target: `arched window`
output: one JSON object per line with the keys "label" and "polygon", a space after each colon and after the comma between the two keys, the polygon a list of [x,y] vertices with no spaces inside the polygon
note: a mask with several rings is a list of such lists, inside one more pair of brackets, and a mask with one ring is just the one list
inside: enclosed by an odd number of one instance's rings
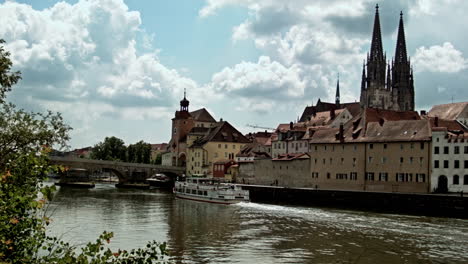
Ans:
{"label": "arched window", "polygon": [[454,185],[458,185],[459,183],[459,176],[458,175],[454,175],[453,178],[453,183]]}
{"label": "arched window", "polygon": [[464,185],[468,185],[468,175],[464,175]]}

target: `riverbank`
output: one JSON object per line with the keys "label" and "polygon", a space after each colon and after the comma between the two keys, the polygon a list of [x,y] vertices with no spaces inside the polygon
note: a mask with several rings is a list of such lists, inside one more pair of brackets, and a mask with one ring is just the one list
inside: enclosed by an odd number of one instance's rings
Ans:
{"label": "riverbank", "polygon": [[422,194],[391,193],[330,190],[322,190],[303,188],[290,188],[270,186],[250,185],[242,185],[242,188],[250,191],[250,198],[252,202],[257,202],[274,204],[307,206],[326,207],[345,209],[352,209],[376,212],[431,216],[448,217],[468,219],[468,197],[464,197],[451,195]]}

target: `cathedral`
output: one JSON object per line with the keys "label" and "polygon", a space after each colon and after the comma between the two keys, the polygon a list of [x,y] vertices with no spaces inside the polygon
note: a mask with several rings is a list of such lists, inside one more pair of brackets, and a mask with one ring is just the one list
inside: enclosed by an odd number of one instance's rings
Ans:
{"label": "cathedral", "polygon": [[400,12],[400,19],[399,23],[395,55],[391,62],[386,60],[386,55],[383,51],[378,5],[376,5],[376,9],[372,39],[370,52],[367,56],[367,63],[364,63],[362,74],[360,103],[362,108],[375,108],[399,111],[414,111],[414,95],[413,72],[407,55],[403,19],[403,14]]}

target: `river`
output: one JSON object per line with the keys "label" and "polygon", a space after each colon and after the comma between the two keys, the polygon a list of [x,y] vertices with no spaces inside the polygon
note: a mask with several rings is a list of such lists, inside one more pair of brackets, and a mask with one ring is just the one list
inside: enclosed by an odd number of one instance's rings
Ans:
{"label": "river", "polygon": [[128,249],[145,246],[147,241],[154,240],[168,243],[172,260],[179,263],[379,263],[468,263],[468,221],[460,219],[384,214],[323,208],[294,207],[252,203],[244,203],[227,206],[175,199],[171,193],[159,190],[140,190],[118,189],[109,184],[97,184],[95,188],[90,190],[59,188],[47,211],[54,221],[49,227],[49,233],[62,236],[64,240],[76,245],[95,240],[105,230],[114,232],[114,238],[109,246],[114,249]]}

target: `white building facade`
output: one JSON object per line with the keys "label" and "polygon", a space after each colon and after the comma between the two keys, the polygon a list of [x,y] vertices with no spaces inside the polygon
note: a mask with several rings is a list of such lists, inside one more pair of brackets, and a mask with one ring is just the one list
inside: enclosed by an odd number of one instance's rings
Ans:
{"label": "white building facade", "polygon": [[431,190],[433,192],[468,192],[468,137],[464,134],[457,135],[447,131],[445,128],[438,128],[433,130],[432,135],[432,157]]}

